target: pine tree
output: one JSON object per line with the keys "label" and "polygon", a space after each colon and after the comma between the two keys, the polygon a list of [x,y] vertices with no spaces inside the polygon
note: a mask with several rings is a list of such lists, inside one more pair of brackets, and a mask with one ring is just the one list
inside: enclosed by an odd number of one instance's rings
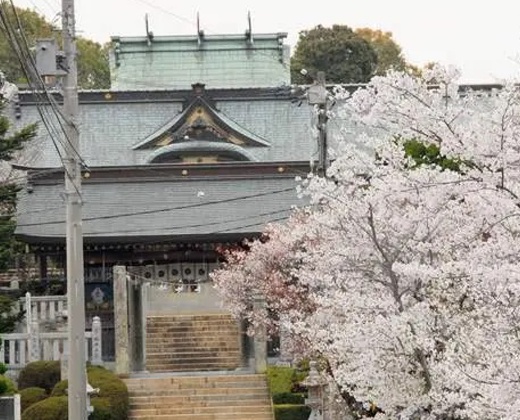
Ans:
{"label": "pine tree", "polygon": [[12,263],[19,247],[15,239],[14,234],[16,223],[14,218],[14,214],[16,209],[16,195],[20,187],[3,177],[1,171],[15,156],[16,152],[20,151],[26,142],[35,136],[36,132],[36,125],[32,124],[25,127],[19,131],[13,132],[10,131],[10,123],[7,117],[1,113],[6,105],[0,102],[0,271],[7,269]]}

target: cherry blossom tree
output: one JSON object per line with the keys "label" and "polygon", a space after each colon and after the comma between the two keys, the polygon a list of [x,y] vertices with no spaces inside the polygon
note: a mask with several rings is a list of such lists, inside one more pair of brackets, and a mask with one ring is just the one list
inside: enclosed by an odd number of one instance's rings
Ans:
{"label": "cherry blossom tree", "polygon": [[[367,86],[351,95],[339,89],[334,93],[340,106],[334,117],[350,121],[326,178],[309,176],[300,186],[311,205],[280,226],[270,226],[266,238],[249,244],[249,251],[230,255],[228,265],[214,276],[217,286],[235,314],[260,322],[250,304],[251,293],[261,293],[292,334],[305,342],[307,355],[319,355],[327,361],[329,371],[347,401],[376,406],[378,410],[358,410],[352,414],[360,418],[415,420],[459,420],[520,419],[520,269],[518,262],[520,254],[520,96],[517,86],[505,83],[501,89],[486,91],[463,90],[457,83],[457,71],[435,67],[421,79],[400,73],[374,78]],[[425,145],[434,155],[418,157],[409,152],[411,143]]]}

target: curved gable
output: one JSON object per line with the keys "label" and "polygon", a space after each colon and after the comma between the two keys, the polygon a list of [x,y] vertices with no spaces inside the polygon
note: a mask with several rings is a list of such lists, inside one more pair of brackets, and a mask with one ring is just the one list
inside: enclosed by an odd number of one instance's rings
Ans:
{"label": "curved gable", "polygon": [[206,97],[203,85],[197,83],[194,87],[194,95],[181,113],[177,115],[156,131],[133,147],[134,150],[153,149],[160,147],[186,142],[195,141],[222,143],[236,145],[243,147],[270,147],[269,142],[235,122],[230,118],[215,108],[210,99]]}
{"label": "curved gable", "polygon": [[155,150],[147,159],[147,163],[172,163],[176,162],[183,163],[187,162],[192,163],[203,163],[229,161],[255,161],[254,157],[242,147],[233,144],[219,143],[204,141],[194,141],[192,142],[186,142],[168,145]]}

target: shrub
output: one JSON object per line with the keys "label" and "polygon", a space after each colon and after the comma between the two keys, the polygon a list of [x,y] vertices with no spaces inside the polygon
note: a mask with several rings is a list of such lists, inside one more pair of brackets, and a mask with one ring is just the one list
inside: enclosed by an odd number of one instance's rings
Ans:
{"label": "shrub", "polygon": [[45,389],[37,387],[29,387],[31,388],[26,388],[20,391],[21,407],[22,413],[26,409],[34,404],[47,398],[48,395]]}
{"label": "shrub", "polygon": [[302,405],[306,402],[304,402],[305,398],[303,394],[285,392],[283,393],[277,393],[272,395],[272,398],[273,404],[291,404]]}
{"label": "shrub", "polygon": [[3,363],[0,362],[0,375],[4,375],[7,371],[7,366]]}
{"label": "shrub", "polygon": [[45,389],[49,393],[60,380],[60,361],[38,361],[27,364],[20,372],[18,382],[19,389],[23,389],[33,387],[37,387]]}
{"label": "shrub", "polygon": [[3,375],[0,375],[0,396],[3,395],[11,395],[15,393],[16,391],[16,387],[12,381],[7,377]]}
{"label": "shrub", "polygon": [[50,397],[34,404],[27,408],[22,414],[22,420],[68,420],[68,405],[66,396],[61,396],[59,397]]}
{"label": "shrub", "polygon": [[311,410],[310,408],[304,405],[274,405],[275,417],[276,420],[308,420]]}
{"label": "shrub", "polygon": [[112,411],[110,403],[110,399],[106,398],[95,397],[91,399],[91,403],[95,411],[89,416],[89,420],[115,420],[114,414]]}
{"label": "shrub", "polygon": [[101,389],[97,397],[102,398],[106,398],[110,400],[110,405],[114,420],[126,420],[128,416],[129,406],[129,397],[127,388],[124,382],[116,375],[110,371],[98,366],[93,366],[88,369],[88,373],[89,383],[95,388]]}
{"label": "shrub", "polygon": [[287,393],[291,392],[292,387],[295,376],[295,369],[291,367],[279,366],[268,366],[267,371],[269,386],[271,394],[283,393]]}
{"label": "shrub", "polygon": [[[100,413],[89,419],[108,420],[126,420],[128,416],[129,404],[128,389],[122,380],[110,371],[98,366],[92,366],[87,368],[88,380],[89,384],[94,388],[99,388],[99,392],[96,396],[92,397],[92,403],[95,408],[97,404],[100,408]],[[60,381],[54,388],[51,395],[55,397],[66,395],[66,390],[68,386],[68,381]],[[107,408],[106,404],[109,404]]]}

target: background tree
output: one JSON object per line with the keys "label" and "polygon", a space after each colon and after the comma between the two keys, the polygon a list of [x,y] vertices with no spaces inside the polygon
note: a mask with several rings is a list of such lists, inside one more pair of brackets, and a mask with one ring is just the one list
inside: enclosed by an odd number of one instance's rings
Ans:
{"label": "background tree", "polygon": [[319,25],[310,30],[301,31],[294,53],[291,59],[291,74],[293,83],[309,83],[299,72],[304,68],[312,74],[320,70],[326,72],[327,81],[334,83],[363,83],[368,82],[377,70],[377,53],[374,47],[367,41],[357,34],[349,27],[345,25],[333,25],[330,29]]}
{"label": "background tree", "polygon": [[377,67],[375,73],[377,75],[384,75],[387,71],[391,69],[399,71],[405,71],[408,65],[403,55],[401,47],[396,43],[391,32],[378,30],[367,28],[358,28],[354,32],[368,42],[374,48],[377,55]]}
{"label": "background tree", "polygon": [[0,271],[4,270],[9,267],[12,262],[17,249],[17,245],[14,235],[14,231],[16,224],[13,216],[16,209],[16,194],[19,189],[17,185],[11,182],[6,178],[8,164],[14,157],[17,151],[20,151],[25,143],[36,135],[36,125],[30,125],[17,132],[13,133],[9,132],[9,122],[6,116],[2,115],[2,110],[4,106],[0,97]]}
{"label": "background tree", "polygon": [[[14,232],[16,224],[13,216],[16,209],[16,194],[19,190],[18,186],[7,178],[7,174],[9,173],[8,164],[15,156],[16,152],[21,150],[26,142],[35,136],[36,132],[36,125],[29,125],[17,132],[10,132],[10,127],[8,119],[1,113],[5,105],[2,97],[0,95],[0,272],[10,267],[14,261],[15,256],[20,250],[20,246],[15,239]],[[12,331],[17,323],[23,317],[23,313],[16,313],[13,311],[15,300],[3,294],[0,298],[0,333],[7,333]]]}
{"label": "background tree", "polygon": [[[109,68],[107,48],[95,42],[79,36],[77,40],[78,56],[78,83],[80,87],[86,89],[109,88],[110,84]],[[30,47],[34,46],[38,38],[53,38],[60,39],[61,33],[57,26],[47,20],[36,12],[29,9],[16,8],[19,17]],[[18,84],[27,82],[16,54],[12,49],[6,36],[2,36],[0,40],[0,68],[11,82]],[[3,2],[0,6],[0,11],[15,29],[18,25],[11,8],[7,7]],[[0,22],[0,31],[5,35],[6,30]]]}

